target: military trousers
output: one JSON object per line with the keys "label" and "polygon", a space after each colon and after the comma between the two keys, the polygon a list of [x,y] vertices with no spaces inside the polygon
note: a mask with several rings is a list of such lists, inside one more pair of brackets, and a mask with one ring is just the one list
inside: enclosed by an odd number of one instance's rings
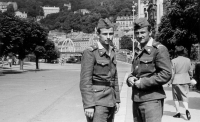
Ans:
{"label": "military trousers", "polygon": [[115,108],[116,107],[109,107],[99,106],[95,106],[94,115],[92,119],[91,119],[87,117],[87,122],[114,122]]}
{"label": "military trousers", "polygon": [[133,100],[133,114],[134,122],[161,122],[162,120],[163,111],[163,107],[164,99],[160,99],[158,100],[154,100],[143,102],[134,102]]}

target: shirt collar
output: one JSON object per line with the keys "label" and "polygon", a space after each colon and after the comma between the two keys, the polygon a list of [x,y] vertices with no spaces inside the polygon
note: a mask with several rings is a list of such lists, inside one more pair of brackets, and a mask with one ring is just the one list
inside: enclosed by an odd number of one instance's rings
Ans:
{"label": "shirt collar", "polygon": [[153,38],[150,38],[150,39],[146,45],[147,46],[151,46],[152,47],[153,42]]}
{"label": "shirt collar", "polygon": [[138,56],[141,52],[146,51],[149,55],[151,53],[153,45],[154,40],[152,39],[154,38],[150,38],[145,47],[144,47],[142,50],[140,45],[138,42],[138,45],[136,49],[137,49],[136,52]]}
{"label": "shirt collar", "polygon": [[98,47],[100,55],[101,56],[105,54],[105,52],[108,56],[110,56],[113,48],[114,47],[110,46],[109,49],[108,55],[106,52],[106,50],[100,42],[97,42]]}

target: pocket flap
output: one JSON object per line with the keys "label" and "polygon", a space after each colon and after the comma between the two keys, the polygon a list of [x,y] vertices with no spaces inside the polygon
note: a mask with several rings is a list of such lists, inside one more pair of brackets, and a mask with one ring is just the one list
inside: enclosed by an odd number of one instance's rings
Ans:
{"label": "pocket flap", "polygon": [[144,63],[149,63],[153,61],[153,57],[143,57],[145,58],[141,58],[140,61]]}
{"label": "pocket flap", "polygon": [[112,61],[114,62],[112,63],[117,64],[117,61],[115,60]]}
{"label": "pocket flap", "polygon": [[105,90],[105,86],[98,86],[100,85],[97,86],[93,85],[93,91],[96,92],[100,92]]}
{"label": "pocket flap", "polygon": [[97,60],[97,64],[103,65],[102,66],[110,64],[109,63],[109,61],[105,60]]}

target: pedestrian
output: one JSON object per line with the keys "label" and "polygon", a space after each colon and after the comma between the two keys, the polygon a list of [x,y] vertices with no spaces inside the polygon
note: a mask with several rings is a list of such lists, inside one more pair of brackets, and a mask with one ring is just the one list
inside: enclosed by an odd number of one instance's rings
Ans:
{"label": "pedestrian", "polygon": [[179,106],[179,102],[182,102],[186,112],[187,119],[190,120],[191,118],[190,111],[189,113],[188,106],[188,95],[189,91],[190,79],[191,79],[193,75],[193,71],[190,59],[186,57],[185,56],[185,48],[182,46],[176,46],[175,51],[176,49],[176,54],[179,56],[175,58],[172,61],[174,69],[174,76],[172,80],[172,92],[174,103],[175,103],[176,113],[173,117],[178,118],[181,116]]}
{"label": "pedestrian", "polygon": [[64,65],[64,57],[62,57],[61,60],[61,65]]}
{"label": "pedestrian", "polygon": [[99,41],[98,42],[87,49],[83,51],[83,55],[81,61],[80,87],[82,98],[84,110],[87,120],[87,122],[114,122],[114,115],[119,109],[120,101],[120,97],[118,81],[118,77],[116,63],[116,57],[114,49],[115,48],[111,46],[113,40],[114,30],[113,25],[110,20],[106,18],[107,19],[100,19],[97,26],[97,33]]}
{"label": "pedestrian", "polygon": [[8,57],[8,63],[11,69],[12,65],[13,61],[12,62],[12,57]]}
{"label": "pedestrian", "polygon": [[166,84],[170,79],[172,74],[171,62],[170,61],[169,53],[166,47],[160,43],[155,41],[151,36],[151,27],[149,23],[146,18],[140,18],[135,21],[134,25],[135,37],[136,39],[139,43],[137,49],[135,49],[135,54],[134,58],[132,62],[131,74],[128,76],[127,81],[127,85],[132,88],[133,111],[133,116],[134,122],[161,122],[162,117],[163,113],[163,108],[164,98],[166,98],[165,92],[164,91],[162,85]]}

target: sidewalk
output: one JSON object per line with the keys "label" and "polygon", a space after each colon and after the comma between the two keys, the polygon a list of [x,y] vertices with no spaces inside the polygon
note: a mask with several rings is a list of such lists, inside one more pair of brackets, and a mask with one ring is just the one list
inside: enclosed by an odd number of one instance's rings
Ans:
{"label": "sidewalk", "polygon": [[[131,101],[132,89],[126,85],[126,79],[128,75],[128,73],[126,73],[126,75],[124,77],[122,89],[120,95],[121,100],[120,109],[118,113],[116,114],[115,118],[115,122],[133,122],[132,107],[132,99]],[[169,87],[166,85],[163,86],[166,94],[167,99],[166,97],[164,104],[164,114],[162,120],[162,122],[184,122],[188,121],[186,117],[185,111],[182,104],[180,104],[181,118],[177,119],[178,118],[173,118],[173,114],[174,116],[176,113],[173,100],[172,95],[171,87]],[[194,91],[191,90],[189,94],[189,110],[192,116],[190,122],[199,122],[200,108],[200,92]]]}
{"label": "sidewalk", "polygon": [[[132,89],[126,85],[126,84],[125,80],[124,80],[121,93],[120,95],[121,100],[120,109],[118,113],[116,114],[115,118],[115,122],[133,122],[132,109],[132,104],[131,95]],[[164,114],[162,120],[162,122],[184,122],[188,121],[186,117],[185,111],[182,104],[180,105],[181,115],[182,115],[181,118],[173,118],[173,114],[174,116],[176,114],[175,110],[174,103],[172,100],[172,93],[171,88],[165,85],[162,87],[164,87],[167,98],[165,99],[164,108]],[[189,110],[191,114],[192,118],[191,118],[190,122],[199,122],[200,108],[200,93],[199,93],[195,91],[190,91],[189,96]],[[123,78],[126,79],[127,75]]]}

